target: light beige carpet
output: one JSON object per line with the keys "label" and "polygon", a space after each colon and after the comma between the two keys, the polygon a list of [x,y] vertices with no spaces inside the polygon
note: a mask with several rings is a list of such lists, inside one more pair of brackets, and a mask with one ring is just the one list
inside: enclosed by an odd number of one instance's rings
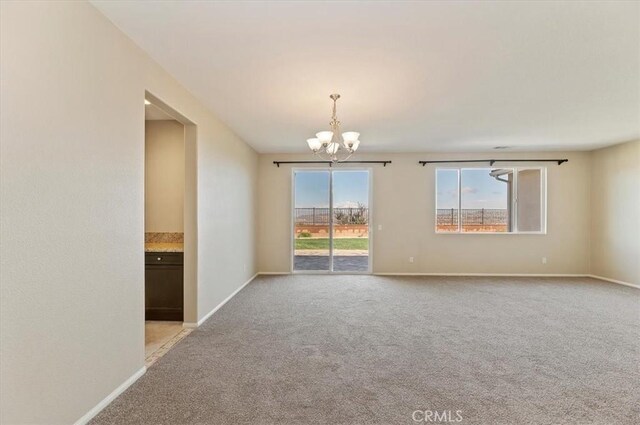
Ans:
{"label": "light beige carpet", "polygon": [[460,424],[633,424],[640,418],[640,290],[586,278],[411,278],[364,276],[297,276],[261,277],[246,287],[198,329],[175,346],[136,383],[95,418],[93,424],[414,424],[423,419],[425,411],[449,413],[448,419],[462,418]]}

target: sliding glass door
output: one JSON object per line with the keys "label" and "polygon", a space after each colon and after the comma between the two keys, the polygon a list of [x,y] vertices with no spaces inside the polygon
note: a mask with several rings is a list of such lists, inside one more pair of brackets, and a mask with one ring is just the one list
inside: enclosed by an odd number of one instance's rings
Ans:
{"label": "sliding glass door", "polygon": [[293,266],[294,270],[317,271],[331,271],[330,238],[330,230],[331,226],[330,213],[331,171],[294,171],[294,261]]}
{"label": "sliding glass door", "polygon": [[293,270],[312,272],[370,272],[369,219],[370,215],[369,202],[369,170],[294,170],[293,181]]}
{"label": "sliding glass door", "polygon": [[365,170],[341,171],[333,171],[332,182],[333,223],[332,228],[332,238],[333,270],[343,272],[368,272],[369,266],[369,172]]}

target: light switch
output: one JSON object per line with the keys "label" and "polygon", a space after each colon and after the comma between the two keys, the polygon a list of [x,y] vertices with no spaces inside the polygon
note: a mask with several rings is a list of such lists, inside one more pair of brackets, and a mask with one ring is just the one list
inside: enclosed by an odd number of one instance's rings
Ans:
{"label": "light switch", "polygon": [[381,231],[382,230],[382,226],[380,223],[378,226],[378,230]]}

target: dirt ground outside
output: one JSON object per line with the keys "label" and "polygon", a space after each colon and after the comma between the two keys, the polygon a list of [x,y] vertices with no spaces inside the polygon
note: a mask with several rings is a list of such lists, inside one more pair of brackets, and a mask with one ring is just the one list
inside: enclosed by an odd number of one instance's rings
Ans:
{"label": "dirt ground outside", "polygon": [[[507,225],[463,225],[461,231],[467,233],[482,232],[501,233],[505,233],[509,231]],[[438,225],[436,229],[439,232],[458,232],[458,225]]]}
{"label": "dirt ground outside", "polygon": [[[367,224],[361,225],[333,225],[334,237],[368,237],[369,228]],[[328,237],[329,233],[329,225],[303,225],[295,224],[295,234],[297,238],[302,234],[308,234],[312,237]]]}

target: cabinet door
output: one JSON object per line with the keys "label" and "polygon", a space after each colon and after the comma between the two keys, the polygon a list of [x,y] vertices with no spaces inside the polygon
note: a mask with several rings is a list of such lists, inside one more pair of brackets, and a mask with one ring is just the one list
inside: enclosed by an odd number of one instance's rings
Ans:
{"label": "cabinet door", "polygon": [[147,266],[145,272],[145,320],[153,320],[183,321],[183,267],[176,265],[157,265],[153,266]]}

